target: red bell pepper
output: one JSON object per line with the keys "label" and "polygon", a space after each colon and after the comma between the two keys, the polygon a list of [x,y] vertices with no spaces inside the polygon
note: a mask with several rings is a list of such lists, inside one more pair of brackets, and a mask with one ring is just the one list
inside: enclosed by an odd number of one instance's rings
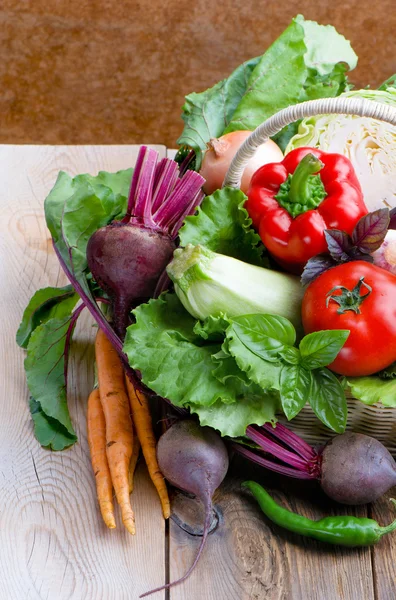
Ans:
{"label": "red bell pepper", "polygon": [[324,234],[325,229],[341,229],[351,234],[358,220],[368,212],[364,202],[361,188],[351,162],[343,155],[326,153],[317,149],[305,147],[296,149],[287,154],[282,162],[266,164],[255,172],[252,178],[245,207],[266,248],[276,261],[289,272],[301,273],[306,262],[315,255],[327,252],[327,246]]}

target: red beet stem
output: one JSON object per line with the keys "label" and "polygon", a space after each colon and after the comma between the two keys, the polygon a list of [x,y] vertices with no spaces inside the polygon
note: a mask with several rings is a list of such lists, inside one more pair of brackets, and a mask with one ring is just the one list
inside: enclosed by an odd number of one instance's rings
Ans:
{"label": "red beet stem", "polygon": [[281,423],[279,421],[275,427],[267,423],[256,429],[259,430],[264,430],[281,441],[290,448],[291,448],[303,458],[307,460],[314,460],[317,456],[316,451],[306,442],[296,434]]}
{"label": "red beet stem", "polygon": [[249,460],[258,464],[272,471],[297,479],[316,479],[317,477],[307,471],[304,471],[285,466],[274,462],[259,455],[238,443],[232,443],[231,445],[232,449]]}
{"label": "red beet stem", "polygon": [[298,456],[294,453],[287,450],[267,437],[250,426],[248,429],[247,434],[250,439],[258,444],[262,450],[273,455],[278,459],[293,467],[302,471],[308,471],[307,461]]}

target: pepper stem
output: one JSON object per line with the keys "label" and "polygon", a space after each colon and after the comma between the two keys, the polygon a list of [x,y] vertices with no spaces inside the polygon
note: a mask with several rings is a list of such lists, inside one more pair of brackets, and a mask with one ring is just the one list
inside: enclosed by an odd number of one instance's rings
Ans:
{"label": "pepper stem", "polygon": [[[383,527],[379,527],[380,533],[381,536],[385,534],[389,533],[395,530],[396,530],[396,518],[392,523],[387,526]],[[390,498],[390,500],[396,507],[396,500],[392,498]]]}
{"label": "pepper stem", "polygon": [[[344,286],[336,286],[329,291],[326,295],[326,308],[328,308],[331,300],[335,302],[340,306],[337,310],[337,314],[343,314],[349,310],[355,312],[355,314],[360,314],[360,306],[365,299],[372,293],[372,287],[364,282],[364,277],[362,276],[354,288],[350,290]],[[360,294],[362,285],[368,290],[364,295]],[[334,291],[341,291],[340,295],[334,295]]]}
{"label": "pepper stem", "polygon": [[308,203],[311,195],[310,176],[319,172],[323,168],[323,164],[315,155],[310,153],[305,156],[300,162],[291,177],[291,180],[289,194],[289,201],[293,203],[299,203],[304,205]]}
{"label": "pepper stem", "polygon": [[307,211],[317,208],[327,195],[325,188],[319,175],[315,175],[325,166],[314,154],[310,153],[305,156],[298,164],[293,174],[289,174],[285,182],[281,184],[278,192],[275,197],[279,204],[288,211],[293,218]]}

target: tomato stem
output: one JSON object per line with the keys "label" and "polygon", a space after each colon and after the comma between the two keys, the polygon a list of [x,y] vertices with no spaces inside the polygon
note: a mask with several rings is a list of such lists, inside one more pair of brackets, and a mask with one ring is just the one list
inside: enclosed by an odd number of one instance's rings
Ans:
{"label": "tomato stem", "polygon": [[[331,300],[335,302],[340,306],[337,310],[337,314],[343,314],[347,311],[352,311],[356,314],[361,314],[360,306],[365,299],[372,293],[372,287],[365,282],[363,275],[352,290],[340,285],[333,288],[326,294],[326,308],[328,308]],[[361,294],[361,289],[363,285],[367,291],[365,294]],[[341,291],[341,294],[333,295],[337,291]]]}

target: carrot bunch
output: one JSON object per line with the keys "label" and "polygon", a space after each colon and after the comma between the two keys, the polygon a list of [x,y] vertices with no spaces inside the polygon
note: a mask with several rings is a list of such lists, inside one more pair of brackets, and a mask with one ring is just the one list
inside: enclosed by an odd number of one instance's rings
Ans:
{"label": "carrot bunch", "polygon": [[158,492],[164,518],[170,518],[170,504],[165,481],[159,469],[156,454],[156,441],[153,430],[151,416],[147,397],[135,388],[124,373],[123,367],[118,355],[104,333],[100,329],[96,337],[95,348],[99,385],[99,389],[92,390],[88,402],[87,422],[88,440],[93,470],[95,475],[97,494],[102,517],[107,527],[116,528],[114,513],[113,490],[121,511],[123,524],[131,534],[135,534],[135,519],[130,499],[130,495],[133,489],[133,477],[141,446],[150,476]]}

